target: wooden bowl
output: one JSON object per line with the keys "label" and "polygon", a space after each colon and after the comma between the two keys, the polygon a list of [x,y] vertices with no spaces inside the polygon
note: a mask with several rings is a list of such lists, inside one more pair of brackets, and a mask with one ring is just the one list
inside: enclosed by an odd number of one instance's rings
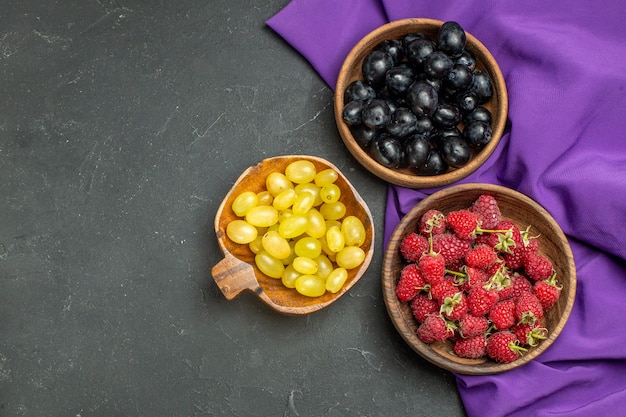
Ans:
{"label": "wooden bowl", "polygon": [[[391,319],[397,330],[409,346],[428,361],[447,370],[464,374],[494,374],[510,370],[530,362],[547,349],[559,335],[567,321],[574,303],[576,288],[576,271],[572,252],[565,236],[559,226],[549,213],[532,199],[516,191],[500,186],[485,184],[465,184],[452,186],[437,192],[421,201],[406,214],[392,234],[384,256],[382,271],[382,285],[385,303]],[[522,230],[531,225],[532,236],[538,235],[541,253],[548,257],[552,262],[557,275],[557,280],[562,286],[562,292],[556,305],[546,312],[544,323],[549,332],[549,336],[512,363],[497,363],[489,359],[466,359],[456,356],[453,351],[452,342],[448,341],[427,344],[418,339],[416,333],[418,325],[413,317],[408,303],[400,303],[396,296],[395,289],[402,267],[406,264],[402,259],[399,248],[401,240],[408,234],[417,229],[421,215],[430,209],[438,209],[445,213],[455,210],[467,208],[483,193],[493,195],[498,202],[503,217],[513,220]]]}
{"label": "wooden bowl", "polygon": [[[225,257],[212,268],[212,276],[225,297],[230,301],[244,291],[250,291],[276,311],[290,315],[300,315],[312,313],[329,305],[338,299],[357,283],[367,269],[373,256],[374,234],[373,219],[368,207],[356,190],[338,168],[324,159],[312,156],[294,155],[267,158],[258,164],[245,170],[237,180],[218,208],[214,223],[217,240]],[[341,200],[346,206],[346,215],[356,215],[362,222],[366,231],[366,239],[361,247],[366,253],[365,259],[359,267],[348,271],[348,278],[341,290],[336,293],[327,292],[319,297],[309,297],[301,295],[294,289],[286,288],[280,280],[266,276],[256,267],[253,253],[248,246],[234,243],[226,236],[226,227],[230,221],[238,218],[231,208],[234,199],[243,191],[252,191],[257,193],[265,190],[265,180],[268,174],[276,171],[283,172],[291,162],[304,159],[312,161],[318,171],[329,168],[335,169],[339,176],[335,183],[341,188]]]}
{"label": "wooden bowl", "polygon": [[505,81],[497,62],[485,46],[471,34],[466,32],[467,46],[475,55],[477,63],[476,69],[486,72],[491,78],[494,90],[493,97],[484,106],[492,112],[492,140],[473,157],[466,165],[457,169],[450,168],[446,173],[433,176],[418,175],[415,171],[407,168],[401,169],[390,169],[378,163],[356,142],[342,116],[344,105],[344,92],[351,82],[363,79],[361,69],[363,60],[377,44],[385,40],[400,39],[407,33],[420,32],[434,39],[443,22],[438,20],[418,18],[411,18],[392,22],[375,29],[358,42],[347,56],[340,70],[335,89],[334,104],[335,118],[341,138],[352,155],[369,171],[387,182],[413,189],[437,187],[450,184],[460,180],[472,173],[486,161],[496,148],[503,134],[507,118],[508,108],[508,99]]}

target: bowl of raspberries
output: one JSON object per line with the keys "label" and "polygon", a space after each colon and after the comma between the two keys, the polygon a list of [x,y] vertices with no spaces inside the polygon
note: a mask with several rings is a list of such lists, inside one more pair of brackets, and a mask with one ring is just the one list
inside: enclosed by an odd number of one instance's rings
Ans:
{"label": "bowl of raspberries", "polygon": [[576,270],[572,252],[566,237],[553,217],[534,200],[512,189],[490,184],[460,184],[443,189],[422,200],[407,213],[392,234],[385,252],[382,270],[382,285],[385,304],[393,324],[406,343],[425,359],[447,370],[464,374],[493,374],[509,370],[531,361],[547,349],[559,335],[567,321],[574,303],[576,288]]}
{"label": "bowl of raspberries", "polygon": [[485,162],[496,148],[504,131],[508,109],[507,89],[500,68],[488,49],[457,22],[418,18],[393,21],[375,29],[358,42],[347,56],[339,72],[334,95],[335,117],[339,133],[345,145],[354,157],[369,171],[388,182],[414,189],[436,187],[451,184],[469,175]]}

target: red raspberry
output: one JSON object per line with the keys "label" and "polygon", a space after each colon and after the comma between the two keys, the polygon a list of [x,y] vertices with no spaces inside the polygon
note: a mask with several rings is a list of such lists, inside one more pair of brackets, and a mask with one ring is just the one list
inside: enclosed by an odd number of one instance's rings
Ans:
{"label": "red raspberry", "polygon": [[502,330],[511,328],[516,322],[516,315],[515,317],[516,306],[515,302],[511,298],[506,300],[502,300],[498,302],[493,306],[488,315],[489,319],[498,330]]}
{"label": "red raspberry", "polygon": [[477,359],[482,357],[486,355],[486,349],[487,339],[484,334],[480,334],[475,336],[467,338],[462,338],[457,341],[454,345],[453,349],[455,354],[460,357],[473,359]]}
{"label": "red raspberry", "polygon": [[439,303],[424,293],[418,293],[416,297],[411,300],[410,305],[413,316],[418,323],[420,323],[424,321],[428,315],[439,312]]}
{"label": "red raspberry", "polygon": [[445,215],[440,211],[435,209],[431,209],[424,213],[420,219],[419,226],[419,232],[425,236],[441,234],[446,230],[446,222]]}
{"label": "red raspberry", "polygon": [[407,262],[417,262],[424,252],[426,252],[430,249],[429,243],[427,238],[414,232],[408,235],[401,240],[400,250],[403,257]]}
{"label": "red raspberry", "polygon": [[465,261],[468,266],[481,269],[486,269],[495,263],[497,259],[497,255],[493,248],[484,244],[476,245],[467,252],[465,256]]}
{"label": "red raspberry", "polygon": [[416,264],[408,264],[401,271],[399,280],[396,286],[396,295],[400,302],[406,302],[414,298],[424,287],[426,283],[421,274],[421,273]]}
{"label": "red raspberry", "polygon": [[465,315],[459,322],[459,332],[463,338],[472,337],[481,334],[486,334],[489,326],[489,320],[484,316],[477,316],[470,313]]}
{"label": "red raspberry", "polygon": [[533,292],[540,302],[545,312],[554,306],[558,300],[560,296],[562,288],[556,281],[556,274],[553,274],[549,279],[545,280],[537,281],[533,286]]}
{"label": "red raspberry", "polygon": [[494,333],[487,338],[486,351],[488,356],[497,362],[506,363],[513,362],[519,357],[521,352],[528,350],[520,346],[519,347],[519,342],[515,334],[510,331],[506,330]]}
{"label": "red raspberry", "polygon": [[548,279],[552,275],[553,271],[553,266],[550,260],[544,256],[536,252],[527,252],[524,257],[524,268],[526,273],[528,277],[535,281]]}
{"label": "red raspberry", "polygon": [[503,253],[502,256],[508,268],[513,269],[521,269],[524,265],[524,257],[526,252],[524,247],[514,247],[509,249],[512,252]]}
{"label": "red raspberry", "polygon": [[515,314],[516,320],[520,323],[533,323],[544,316],[544,310],[538,298],[531,292],[525,291],[515,300]]}
{"label": "red raspberry", "polygon": [[536,346],[540,340],[546,339],[548,335],[548,331],[547,328],[541,326],[540,322],[537,321],[531,324],[517,324],[511,328],[522,345],[531,346]]}
{"label": "red raspberry", "polygon": [[497,232],[489,233],[489,244],[494,247],[495,250],[502,253],[512,253],[514,248],[524,247],[520,230],[515,223],[507,219],[503,219],[494,227]]}
{"label": "red raspberry", "polygon": [[476,285],[471,289],[468,295],[468,306],[471,313],[476,316],[486,316],[499,300],[499,296],[497,290],[488,290],[481,286]]}
{"label": "red raspberry", "polygon": [[468,305],[467,298],[462,291],[458,291],[454,295],[445,297],[441,306],[440,311],[444,316],[446,318],[453,321],[459,320],[464,317],[467,313],[468,309]]}
{"label": "red raspberry", "polygon": [[449,212],[446,218],[447,226],[461,239],[468,240],[472,240],[476,238],[476,231],[479,225],[479,216],[467,209],[461,209],[461,210]]}
{"label": "red raspberry", "polygon": [[444,278],[445,272],[445,261],[442,255],[435,253],[427,253],[420,258],[418,262],[418,266],[421,271],[422,275],[427,282],[432,284]]}
{"label": "red raspberry", "polygon": [[494,229],[501,219],[501,212],[495,197],[484,193],[483,195],[479,196],[470,209],[473,212],[478,215],[481,220],[481,228],[486,229]]}
{"label": "red raspberry", "polygon": [[450,265],[456,261],[464,259],[467,252],[471,246],[471,241],[463,240],[451,233],[444,233],[433,236],[432,240],[433,246],[433,251],[441,254],[444,258],[446,265]]}
{"label": "red raspberry", "polygon": [[453,281],[447,278],[444,278],[430,285],[430,296],[440,304],[442,304],[445,298],[452,296],[459,291]]}
{"label": "red raspberry", "polygon": [[444,340],[452,337],[454,333],[452,324],[447,322],[440,315],[434,314],[426,317],[424,321],[420,325],[417,330],[417,335],[420,340],[425,343],[431,343]]}
{"label": "red raspberry", "polygon": [[499,292],[499,296],[501,300],[515,298],[519,297],[523,292],[532,290],[532,286],[529,280],[523,275],[517,273],[513,273],[509,278],[509,283],[501,288]]}

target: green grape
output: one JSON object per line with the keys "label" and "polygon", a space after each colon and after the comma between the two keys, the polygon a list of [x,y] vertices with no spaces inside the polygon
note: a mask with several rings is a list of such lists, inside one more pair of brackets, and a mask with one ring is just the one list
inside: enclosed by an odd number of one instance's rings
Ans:
{"label": "green grape", "polygon": [[304,215],[293,214],[293,215],[287,218],[280,223],[278,231],[279,231],[280,235],[286,239],[290,239],[298,236],[304,233],[308,226],[308,221],[306,216]]}
{"label": "green grape", "polygon": [[295,288],[296,284],[295,284],[297,279],[302,275],[294,269],[292,265],[288,265],[284,270],[283,274],[282,275],[281,280],[284,286],[288,288]]}
{"label": "green grape", "polygon": [[290,209],[287,209],[279,211],[279,223],[281,223],[293,215],[293,211]]}
{"label": "green grape", "polygon": [[286,167],[285,171],[285,175],[288,179],[294,183],[300,184],[305,183],[309,183],[313,181],[317,172],[315,166],[311,161],[305,160],[299,160],[291,163]]}
{"label": "green grape", "polygon": [[338,175],[337,171],[331,168],[329,168],[318,172],[315,177],[314,182],[316,186],[322,187],[326,185],[334,183],[338,179]]}
{"label": "green grape", "polygon": [[325,235],[326,231],[326,224],[325,220],[321,214],[317,209],[313,208],[307,212],[306,215],[308,222],[308,226],[305,232],[308,235],[314,238],[320,238]]}
{"label": "green grape", "polygon": [[322,187],[320,191],[320,197],[324,203],[334,203],[338,201],[341,195],[341,191],[339,187],[335,184],[329,184]]}
{"label": "green grape", "polygon": [[365,258],[365,254],[364,250],[359,247],[355,246],[346,246],[341,250],[337,252],[336,258],[336,262],[338,266],[346,269],[353,269],[357,267],[362,264]]}
{"label": "green grape", "polygon": [[250,242],[248,246],[253,253],[256,254],[262,251],[263,250],[262,241],[263,235],[259,234],[254,240]]}
{"label": "green grape", "polygon": [[290,248],[290,252],[289,256],[283,259],[282,260],[283,264],[286,266],[291,264],[296,256],[295,251],[295,244],[296,242],[292,240],[288,240]]}
{"label": "green grape", "polygon": [[269,231],[263,235],[262,240],[262,245],[265,251],[276,258],[281,259],[281,260],[287,258],[291,253],[291,248],[288,241],[284,238],[276,231]]}
{"label": "green grape", "polygon": [[326,236],[326,242],[328,247],[331,251],[336,253],[340,251],[344,248],[345,244],[345,239],[338,226],[332,226],[327,229]]}
{"label": "green grape", "polygon": [[233,211],[237,216],[241,217],[245,216],[246,212],[252,207],[257,205],[259,200],[257,194],[251,191],[245,191],[240,194],[234,199],[231,207]]}
{"label": "green grape", "polygon": [[282,262],[278,259],[272,256],[264,251],[262,251],[255,255],[255,263],[259,270],[264,274],[272,278],[280,279],[281,278],[285,268]]}
{"label": "green grape", "polygon": [[270,206],[256,206],[249,209],[246,214],[245,220],[252,225],[258,227],[268,227],[273,225],[278,222],[278,211],[274,207]]}
{"label": "green grape", "polygon": [[267,176],[266,181],[266,188],[269,193],[274,197],[284,190],[294,187],[292,182],[283,174],[279,172],[272,172]]}
{"label": "green grape", "polygon": [[358,217],[350,215],[344,218],[341,223],[341,230],[344,235],[345,241],[346,246],[361,246],[365,242],[366,236],[366,231],[364,225]]}
{"label": "green grape", "polygon": [[337,293],[344,285],[348,277],[348,273],[346,269],[340,267],[335,269],[334,269],[326,279],[325,284],[325,289],[332,293]]}
{"label": "green grape", "polygon": [[298,256],[293,259],[292,265],[296,271],[302,274],[306,274],[311,275],[317,273],[318,267],[317,263],[313,259],[306,257]]}
{"label": "green grape", "polygon": [[280,211],[285,210],[292,206],[298,197],[296,191],[292,188],[287,188],[275,196],[272,203],[273,207]]}
{"label": "green grape", "polygon": [[341,201],[337,201],[333,203],[324,203],[320,206],[319,210],[326,220],[338,220],[342,218],[346,213],[346,207]]}
{"label": "green grape", "polygon": [[322,254],[313,259],[318,263],[318,270],[317,275],[324,279],[326,279],[334,269],[334,265],[333,264],[328,257]]}
{"label": "green grape", "polygon": [[240,244],[248,244],[252,242],[257,238],[258,234],[257,228],[243,220],[237,219],[229,222],[227,226],[226,233],[229,239],[234,242]]}
{"label": "green grape", "polygon": [[258,201],[257,205],[261,206],[262,205],[268,205],[266,206],[272,205],[273,200],[273,196],[267,191],[263,191],[258,193],[257,192],[257,197]]}
{"label": "green grape", "polygon": [[318,297],[322,295],[326,292],[325,284],[325,280],[320,277],[316,275],[306,274],[302,275],[296,280],[295,285],[296,290],[301,294],[305,296],[312,297]]}
{"label": "green grape", "polygon": [[322,249],[323,253],[332,261],[334,262],[336,256],[336,252],[332,251],[329,246],[326,238],[326,234],[320,238],[319,239]]}
{"label": "green grape", "polygon": [[296,242],[294,248],[295,254],[302,257],[315,258],[321,254],[322,249],[319,240],[311,237],[303,237]]}
{"label": "green grape", "polygon": [[323,203],[320,196],[320,187],[312,183],[305,183],[301,184],[295,185],[295,189],[298,194],[300,194],[303,192],[308,192],[315,196],[315,201],[312,206],[317,207]]}
{"label": "green grape", "polygon": [[296,214],[306,214],[313,206],[315,201],[315,197],[307,192],[301,192],[297,197],[292,206],[292,211]]}

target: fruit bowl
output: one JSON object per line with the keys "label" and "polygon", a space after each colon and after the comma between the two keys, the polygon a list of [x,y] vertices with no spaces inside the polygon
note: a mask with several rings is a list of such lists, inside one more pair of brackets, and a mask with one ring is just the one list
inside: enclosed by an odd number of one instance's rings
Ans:
{"label": "fruit bowl", "polygon": [[[332,163],[319,157],[299,155],[286,155],[265,159],[244,171],[236,181],[221,203],[216,213],[214,224],[217,240],[225,257],[212,268],[212,276],[223,294],[230,301],[243,292],[251,292],[276,311],[289,315],[300,315],[312,313],[326,307],[337,300],[356,284],[366,271],[373,257],[374,233],[373,219],[368,206],[345,176]],[[320,296],[303,296],[294,288],[285,287],[280,279],[272,278],[262,272],[255,263],[255,254],[248,244],[235,243],[227,235],[228,224],[242,217],[234,213],[233,202],[243,192],[250,191],[257,194],[267,190],[266,179],[271,173],[282,172],[295,161],[308,161],[312,163],[317,173],[331,168],[338,174],[334,183],[338,186],[341,193],[340,200],[345,206],[344,220],[347,216],[355,216],[361,221],[364,231],[360,247],[364,253],[363,261],[356,267],[347,269],[347,277],[340,289],[326,292]]]}
{"label": "fruit bowl", "polygon": [[[384,164],[372,157],[370,136],[361,133],[358,141],[354,134],[355,125],[349,126],[346,122],[343,114],[346,103],[345,94],[348,87],[356,80],[363,80],[363,63],[367,56],[384,41],[399,40],[409,33],[421,33],[434,40],[444,22],[438,20],[419,18],[411,18],[392,22],[384,25],[369,33],[356,44],[347,56],[340,70],[336,85],[334,100],[335,119],[342,141],[354,157],[369,171],[387,182],[414,189],[429,188],[451,184],[469,175],[484,163],[495,150],[503,134],[507,118],[508,106],[508,98],[504,78],[496,61],[489,51],[478,39],[466,32],[466,49],[472,52],[475,58],[475,70],[488,75],[491,81],[492,89],[491,99],[480,105],[491,113],[491,140],[471,148],[468,152],[467,146],[463,145],[464,153],[472,153],[468,162],[466,157],[462,163],[445,164],[444,168],[435,172],[425,173],[405,164],[399,166]],[[456,126],[462,130],[465,126],[463,120]],[[409,105],[395,103],[397,107],[412,107]],[[406,142],[406,137],[401,137],[399,142]],[[430,160],[426,165],[435,166]],[[439,89],[440,102],[443,95]],[[361,127],[365,124],[357,122]],[[376,128],[377,133],[383,131]],[[406,97],[399,99],[407,101]],[[455,151],[449,151],[452,156]]]}
{"label": "fruit bowl", "polygon": [[[510,370],[530,362],[551,346],[566,324],[574,303],[576,288],[576,271],[572,252],[564,234],[552,216],[534,200],[516,191],[500,186],[485,184],[464,184],[451,186],[434,193],[417,204],[403,217],[391,236],[384,255],[382,270],[382,286],[385,304],[392,322],[401,336],[412,349],[428,361],[444,369],[463,374],[494,374]],[[545,312],[545,316],[540,320],[541,326],[547,330],[547,337],[530,347],[516,359],[508,362],[496,361],[487,356],[473,359],[457,356],[454,351],[454,337],[432,343],[424,343],[417,335],[419,325],[408,302],[401,302],[396,292],[401,270],[407,263],[400,249],[404,238],[418,229],[422,215],[430,210],[435,209],[445,213],[466,209],[483,194],[487,194],[495,198],[499,206],[502,218],[511,220],[523,231],[530,225],[530,234],[537,239],[541,254],[551,261],[558,283],[562,287],[560,295],[555,305]]]}

